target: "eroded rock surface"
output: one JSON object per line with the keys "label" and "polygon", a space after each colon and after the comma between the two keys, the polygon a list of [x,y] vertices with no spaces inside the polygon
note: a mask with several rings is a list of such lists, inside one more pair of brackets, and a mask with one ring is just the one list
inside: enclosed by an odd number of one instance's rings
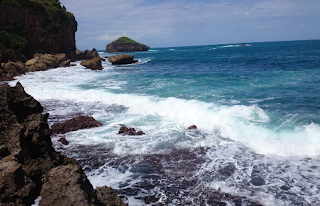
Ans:
{"label": "eroded rock surface", "polygon": [[[19,81],[15,87],[11,87],[5,84],[0,86],[0,205],[31,205],[41,192],[43,196],[40,205],[67,205],[59,203],[65,202],[69,205],[123,205],[122,201],[112,202],[103,202],[98,199],[95,191],[75,159],[64,156],[54,150],[51,140],[51,131],[47,122],[48,114],[41,114],[44,108],[36,100],[25,92]],[[62,192],[66,194],[69,187],[69,192],[77,194],[77,197],[62,195]],[[111,199],[114,199],[112,195]]]}
{"label": "eroded rock surface", "polygon": [[101,123],[93,118],[94,117],[82,116],[77,116],[79,117],[74,118],[62,123],[58,123],[51,126],[52,130],[54,134],[64,134],[68,132],[74,131],[82,129],[86,129],[96,127],[102,126],[102,123]]}

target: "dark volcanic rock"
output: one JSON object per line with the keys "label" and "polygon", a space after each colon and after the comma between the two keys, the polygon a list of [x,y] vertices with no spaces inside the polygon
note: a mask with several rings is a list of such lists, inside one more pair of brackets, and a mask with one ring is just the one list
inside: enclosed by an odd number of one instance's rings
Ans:
{"label": "dark volcanic rock", "polygon": [[144,135],[145,133],[141,131],[136,131],[135,128],[129,128],[124,125],[122,125],[119,130],[118,134],[127,135]]}
{"label": "dark volcanic rock", "polygon": [[195,125],[191,125],[193,126],[189,126],[188,129],[197,129],[197,126]]}
{"label": "dark volcanic rock", "polygon": [[120,37],[120,38],[115,41],[114,41],[106,46],[106,52],[129,52],[144,51],[148,51],[149,47],[147,45],[141,44],[132,40],[127,37]]}
{"label": "dark volcanic rock", "polygon": [[99,55],[95,48],[94,47],[92,51],[87,50],[86,49],[84,53],[81,51],[77,49],[76,52],[76,58],[74,59],[79,60],[86,60],[91,59],[97,57],[99,57]]}
{"label": "dark volcanic rock", "polygon": [[65,145],[68,145],[70,143],[65,139],[67,138],[63,137],[58,140],[58,141]]}
{"label": "dark volcanic rock", "polygon": [[92,117],[83,116],[79,116],[79,117],[74,118],[63,123],[58,123],[51,126],[52,130],[54,134],[64,134],[71,131],[75,131],[77,130],[90,128],[102,126],[103,125]]}
{"label": "dark volcanic rock", "polygon": [[129,64],[136,63],[137,61],[132,59],[135,57],[131,55],[119,54],[121,55],[117,55],[108,57],[108,61],[113,64],[115,65],[124,64]]}
{"label": "dark volcanic rock", "polygon": [[[41,189],[42,200],[39,205],[121,205],[118,200],[114,202],[103,203],[97,199],[96,193],[93,189],[86,176],[82,171],[76,160],[64,156],[54,150],[51,141],[51,131],[47,123],[48,114],[42,115],[43,107],[33,98],[25,92],[19,81],[15,87],[11,87],[5,84],[0,86],[0,205],[31,205],[40,194]],[[114,199],[114,194],[109,199]]]}
{"label": "dark volcanic rock", "polygon": [[85,67],[93,70],[101,70],[103,69],[102,64],[100,57],[96,57],[82,62],[80,64]]}

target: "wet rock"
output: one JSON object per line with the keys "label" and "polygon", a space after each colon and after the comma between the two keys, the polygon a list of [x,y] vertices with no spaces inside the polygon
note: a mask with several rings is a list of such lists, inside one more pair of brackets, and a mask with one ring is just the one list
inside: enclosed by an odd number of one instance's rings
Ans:
{"label": "wet rock", "polygon": [[234,164],[235,163],[230,162],[225,166],[224,166],[221,168],[217,170],[218,175],[218,179],[219,179],[223,180],[228,178],[229,177],[235,172],[236,168]]}
{"label": "wet rock", "polygon": [[103,69],[100,57],[96,57],[85,61],[82,61],[80,64],[85,67],[93,70],[101,70]]}
{"label": "wet rock", "polygon": [[145,133],[141,131],[136,131],[135,128],[129,128],[124,125],[122,125],[119,130],[118,134],[127,135],[144,135]]}
{"label": "wet rock", "polygon": [[70,60],[66,60],[60,63],[59,66],[60,67],[69,67],[70,65],[71,60],[69,59]]}
{"label": "wet rock", "polygon": [[264,185],[266,183],[265,180],[265,179],[258,175],[254,175],[252,176],[251,177],[251,181],[250,181],[253,185],[258,186]]}
{"label": "wet rock", "polygon": [[70,143],[65,139],[67,138],[63,137],[58,140],[58,141],[62,143],[63,145],[67,145]]}
{"label": "wet rock", "polygon": [[70,66],[78,66],[74,63],[71,63]]}
{"label": "wet rock", "polygon": [[291,188],[288,186],[284,185],[279,188],[282,190],[283,190],[287,191]]}
{"label": "wet rock", "polygon": [[254,165],[253,168],[251,175],[251,179],[250,181],[253,185],[258,186],[264,185],[266,182],[264,178],[260,175],[261,172],[258,166],[256,165]]}
{"label": "wet rock", "polygon": [[195,125],[191,125],[193,126],[189,126],[188,129],[197,129],[197,126]]}
{"label": "wet rock", "polygon": [[135,63],[138,61],[134,60],[133,61],[134,56],[125,54],[119,54],[121,55],[117,55],[108,57],[108,61],[114,65],[129,64]]}
{"label": "wet rock", "polygon": [[54,135],[55,134],[64,134],[68,132],[74,131],[82,129],[88,129],[90,128],[102,126],[102,123],[101,123],[93,118],[94,117],[82,116],[77,116],[79,117],[74,118],[63,123],[58,123],[51,126]]}
{"label": "wet rock", "polygon": [[127,206],[128,204],[122,202],[122,201],[119,196],[118,198],[117,192],[116,194],[110,187],[106,187],[107,186],[103,187],[97,187],[96,189],[96,193],[98,201],[102,203],[102,204],[109,205],[111,206],[110,202],[111,203],[113,203],[112,206],[123,206]]}
{"label": "wet rock", "polygon": [[13,79],[13,77],[26,73],[25,64],[21,62],[12,62],[10,61],[6,63],[1,63],[0,72],[0,81],[8,81]]}
{"label": "wet rock", "polygon": [[88,50],[85,50],[84,54],[82,51],[81,51],[77,49],[76,52],[76,58],[74,59],[79,60],[86,60],[94,58],[99,57],[99,55],[95,48],[93,48],[92,51]]}

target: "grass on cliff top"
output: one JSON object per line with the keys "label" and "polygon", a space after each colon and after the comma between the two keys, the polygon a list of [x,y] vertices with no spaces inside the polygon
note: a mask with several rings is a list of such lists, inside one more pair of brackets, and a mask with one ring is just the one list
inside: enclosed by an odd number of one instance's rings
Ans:
{"label": "grass on cliff top", "polygon": [[122,37],[118,38],[115,42],[114,40],[114,43],[128,43],[139,44],[139,43],[127,37]]}

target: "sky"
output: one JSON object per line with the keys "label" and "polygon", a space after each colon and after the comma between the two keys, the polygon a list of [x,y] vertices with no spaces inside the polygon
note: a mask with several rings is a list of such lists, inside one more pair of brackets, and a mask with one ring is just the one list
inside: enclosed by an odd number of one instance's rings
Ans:
{"label": "sky", "polygon": [[73,13],[78,23],[78,29],[76,33],[76,45],[78,49],[82,50],[95,48],[99,50],[104,50],[106,45],[122,36],[126,36],[136,41],[147,45],[152,48],[203,45],[207,45],[275,41],[307,40],[312,39],[320,39],[320,0],[197,0],[93,0],[60,0],[60,3],[66,7],[69,12]]}

